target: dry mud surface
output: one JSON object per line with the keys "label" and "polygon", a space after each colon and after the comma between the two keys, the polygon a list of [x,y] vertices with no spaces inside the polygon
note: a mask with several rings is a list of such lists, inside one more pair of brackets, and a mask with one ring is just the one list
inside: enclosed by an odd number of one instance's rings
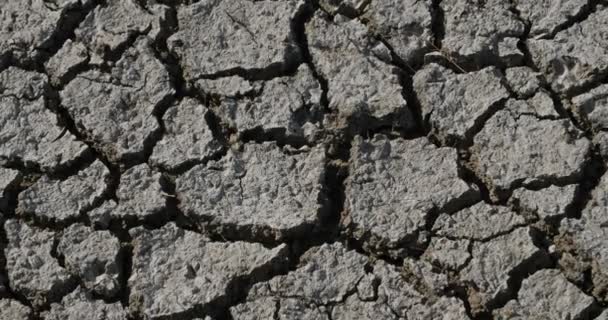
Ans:
{"label": "dry mud surface", "polygon": [[529,319],[608,320],[608,15],[608,0],[102,0],[0,0],[0,320],[26,319],[111,320],[395,319],[446,320]]}

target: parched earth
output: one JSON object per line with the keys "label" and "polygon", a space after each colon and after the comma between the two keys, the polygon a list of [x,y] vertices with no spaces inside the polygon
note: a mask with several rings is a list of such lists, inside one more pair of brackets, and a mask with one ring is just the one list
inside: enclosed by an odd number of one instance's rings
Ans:
{"label": "parched earth", "polygon": [[114,320],[393,319],[448,320],[527,319],[608,320],[608,0],[59,0],[0,0],[0,320]]}

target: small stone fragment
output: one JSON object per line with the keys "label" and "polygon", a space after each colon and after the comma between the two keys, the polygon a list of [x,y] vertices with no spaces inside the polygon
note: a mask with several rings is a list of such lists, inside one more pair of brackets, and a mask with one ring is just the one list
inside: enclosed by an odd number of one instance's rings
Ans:
{"label": "small stone fragment", "polygon": [[124,55],[108,73],[97,70],[86,71],[80,74],[61,91],[62,102],[80,130],[91,139],[102,146],[116,160],[123,160],[140,156],[144,149],[144,143],[149,137],[160,129],[159,124],[153,114],[158,107],[175,93],[171,87],[169,74],[161,62],[155,58],[147,39],[142,38],[131,48]]}
{"label": "small stone fragment", "polygon": [[115,296],[121,288],[119,279],[121,275],[122,262],[120,243],[109,231],[96,231],[81,224],[75,224],[68,227],[64,232],[58,243],[57,251],[64,257],[65,265],[68,271],[77,276],[88,290],[108,298]]}
{"label": "small stone fragment", "polygon": [[463,74],[456,74],[452,71],[434,63],[426,66],[414,76],[414,87],[422,108],[422,117],[427,120],[435,134],[445,141],[449,141],[453,139],[462,140],[469,138],[472,130],[479,126],[479,121],[493,110],[501,100],[509,98],[509,93],[502,82],[504,78],[500,71],[494,67],[485,68],[479,71]]}
{"label": "small stone fragment", "polygon": [[362,17],[370,31],[381,36],[393,49],[399,58],[408,65],[414,65],[422,62],[424,53],[430,51],[433,38],[431,27],[432,22],[431,11],[431,1],[405,0],[381,0],[377,1],[370,1],[365,9],[365,13]]}
{"label": "small stone fragment", "polygon": [[42,306],[50,302],[57,301],[73,288],[74,279],[67,270],[60,266],[58,262],[51,254],[55,237],[55,233],[29,226],[21,221],[11,219],[5,222],[4,227],[8,243],[4,250],[6,257],[6,268],[12,289],[26,298],[35,306]]}
{"label": "small stone fragment", "polygon": [[525,225],[525,221],[524,217],[518,215],[509,208],[501,206],[494,206],[481,202],[471,207],[466,208],[451,215],[447,214],[443,214],[438,217],[433,227],[433,231],[440,236],[483,241],[510,231],[518,227]]}
{"label": "small stone fragment", "polygon": [[[349,170],[350,174],[346,181],[345,199],[345,210],[348,214],[342,221],[343,227],[356,238],[367,241],[367,245],[373,248],[380,248],[395,250],[403,244],[416,248],[421,240],[419,232],[427,222],[427,215],[435,210],[441,212],[452,212],[465,205],[473,203],[479,198],[479,193],[475,186],[468,184],[459,178],[458,173],[456,149],[447,148],[437,148],[424,138],[409,140],[398,139],[392,140],[377,134],[372,140],[365,140],[360,137],[355,138],[351,151]],[[395,254],[400,255],[399,249]]]}
{"label": "small stone fragment", "polygon": [[165,125],[165,131],[162,138],[155,146],[152,154],[149,160],[153,165],[159,165],[165,168],[173,169],[182,164],[194,161],[202,161],[208,159],[219,152],[222,147],[219,141],[214,138],[210,128],[207,125],[205,118],[208,111],[206,107],[191,98],[184,98],[178,105],[170,108],[163,117],[163,121]]}
{"label": "small stone fragment", "polygon": [[105,193],[107,186],[105,181],[109,176],[109,171],[105,165],[97,159],[93,164],[74,175],[64,180],[58,180],[52,179],[47,176],[43,176],[34,184],[19,194],[18,201],[19,205],[17,209],[20,214],[31,215],[44,221],[63,222],[77,218],[92,207]]}
{"label": "small stone fragment", "polygon": [[128,45],[130,41],[138,36],[146,35],[151,39],[156,40],[161,31],[161,26],[168,17],[168,7],[149,1],[143,6],[144,1],[132,0],[108,0],[102,5],[98,6],[91,12],[86,17],[75,31],[75,37],[76,41],[86,45],[91,56],[91,64],[100,64],[123,46]]}
{"label": "small stone fragment", "polygon": [[[443,11],[445,23],[444,27],[445,33],[442,43],[442,50],[457,60],[464,60],[479,65],[485,65],[499,61],[499,57],[508,58],[517,48],[517,40],[524,34],[525,26],[510,9],[510,3],[500,0],[475,1],[463,0],[448,0],[440,2],[440,6]],[[500,62],[510,65],[519,61],[505,60]],[[508,54],[504,54],[505,49]]]}
{"label": "small stone fragment", "polygon": [[608,70],[608,61],[602,58],[608,54],[608,38],[604,26],[608,24],[608,9],[600,6],[596,12],[592,13],[583,21],[570,28],[558,32],[553,39],[528,39],[528,45],[533,61],[545,75],[553,90],[569,95],[573,90],[593,82]]}
{"label": "small stone fragment", "polygon": [[0,162],[21,162],[28,167],[38,167],[44,171],[52,171],[72,163],[87,150],[86,145],[76,140],[74,136],[58,125],[57,117],[45,107],[45,93],[48,85],[46,75],[10,67],[0,73],[0,104],[2,108],[0,115]]}
{"label": "small stone fragment", "polygon": [[537,92],[540,87],[541,83],[540,73],[535,71],[528,67],[522,66],[524,67],[519,67],[507,68],[505,72],[506,79],[508,84],[513,91],[521,98],[529,98]]}
{"label": "small stone fragment", "polygon": [[522,209],[536,215],[542,219],[547,219],[561,216],[565,216],[570,205],[574,202],[576,194],[578,188],[577,185],[568,185],[563,187],[555,186],[551,186],[547,188],[536,191],[537,190],[528,190],[523,188],[515,190],[511,197],[510,202]]}
{"label": "small stone fragment", "polygon": [[6,298],[0,298],[0,320],[15,320],[20,319],[26,320],[31,319],[32,311],[26,306],[15,300],[10,299]]}
{"label": "small stone fragment", "polygon": [[467,240],[451,240],[447,238],[439,237],[433,237],[430,242],[428,247],[422,257],[432,263],[440,266],[440,267],[452,270],[457,270],[464,266],[468,261],[471,255],[468,251],[469,241]]}
{"label": "small stone fragment", "polygon": [[486,242],[474,242],[472,252],[472,259],[468,265],[461,271],[460,276],[462,281],[473,283],[479,292],[474,293],[484,306],[500,295],[505,294],[509,289],[507,283],[513,273],[520,269],[529,268],[533,266],[543,266],[548,264],[549,260],[546,252],[536,247],[530,234],[531,229],[527,227],[517,229],[509,234],[503,235]]}
{"label": "small stone fragment", "polygon": [[87,215],[92,224],[97,227],[103,229],[107,229],[110,225],[113,216],[113,212],[119,205],[113,200],[108,200],[104,202],[99,206],[89,211]]}
{"label": "small stone fragment", "polygon": [[498,112],[488,120],[483,128],[475,137],[473,151],[478,161],[477,168],[479,173],[483,175],[495,193],[516,186],[529,184],[535,182],[567,179],[572,180],[579,178],[582,173],[583,165],[587,160],[591,143],[584,137],[582,132],[575,128],[569,120],[539,120],[536,116],[516,113],[509,110],[504,110]]}
{"label": "small stone fragment", "polygon": [[280,1],[206,0],[178,8],[177,17],[180,23],[179,30],[168,39],[168,46],[181,60],[185,77],[191,81],[205,76],[219,74],[223,72],[246,71],[256,76],[269,73],[276,73],[298,63],[300,59],[300,53],[291,24],[294,18],[306,6],[301,2],[294,0]]}
{"label": "small stone fragment", "polygon": [[[256,87],[261,88],[258,92],[242,97],[236,97],[228,95],[220,98],[220,105],[213,110],[220,118],[222,122],[233,128],[241,135],[259,129],[266,133],[273,133],[278,132],[286,138],[312,140],[314,133],[319,130],[323,109],[321,105],[321,97],[322,91],[320,85],[306,65],[302,65],[293,76],[278,77],[271,80],[248,83],[247,89]],[[215,80],[199,81],[199,88],[206,92],[211,92],[221,85],[217,82],[226,83],[226,77]],[[231,90],[221,88],[228,93],[240,92],[239,85],[227,88],[235,88]]]}
{"label": "small stone fragment", "polygon": [[49,59],[45,65],[45,69],[50,76],[51,82],[55,85],[61,85],[63,77],[89,61],[89,55],[86,47],[82,44],[68,39],[63,46],[54,56]]}
{"label": "small stone fragment", "polygon": [[247,234],[282,239],[286,237],[304,234],[312,230],[319,222],[324,210],[325,196],[323,191],[325,156],[322,146],[299,150],[294,154],[289,154],[287,148],[279,148],[273,143],[266,142],[262,144],[245,144],[242,152],[230,150],[227,156],[216,162],[197,166],[176,179],[176,191],[179,197],[182,211],[202,223],[209,223],[240,235]]}
{"label": "small stone fragment", "polygon": [[269,272],[279,265],[286,256],[287,246],[283,245],[270,249],[254,243],[236,242],[230,243],[212,242],[201,235],[181,229],[171,223],[157,230],[147,230],[141,227],[131,230],[134,244],[132,274],[128,281],[130,289],[129,304],[134,312],[140,312],[148,319],[156,319],[168,317],[178,317],[197,308],[201,308],[210,303],[224,299],[232,293],[228,291],[230,283],[238,278],[247,277],[256,272]]}
{"label": "small stone fragment", "polygon": [[137,220],[145,220],[162,212],[165,208],[166,201],[161,182],[162,177],[161,173],[153,171],[148,165],[144,163],[131,168],[124,172],[120,180],[120,184],[116,192],[118,200],[118,206],[111,213],[112,217],[125,218],[134,218]]}
{"label": "small stone fragment", "polygon": [[531,23],[530,33],[530,37],[535,38],[551,36],[570,20],[573,19],[584,11],[588,9],[588,2],[584,0],[564,0],[557,2],[550,0],[528,1],[519,0],[515,2],[516,6],[519,11],[522,18]]}
{"label": "small stone fragment", "polygon": [[334,22],[328,21],[326,17],[317,12],[306,25],[306,31],[308,44],[314,65],[322,77],[327,80],[329,108],[338,113],[337,127],[347,127],[352,128],[359,132],[367,128],[384,125],[410,129],[415,125],[402,93],[397,69],[378,58],[388,52],[387,48],[370,34],[365,26],[357,20],[349,20],[341,16],[335,17]]}
{"label": "small stone fragment", "polygon": [[119,302],[107,303],[102,300],[96,300],[79,288],[63,298],[61,302],[51,304],[50,310],[43,313],[46,320],[78,320],[85,319],[120,320],[128,319],[128,315]]}
{"label": "small stone fragment", "polygon": [[537,272],[523,280],[517,299],[509,301],[504,307],[494,311],[494,318],[498,320],[551,319],[589,319],[589,311],[594,302],[593,298],[584,294],[582,291],[572,284],[561,274],[559,270],[551,269],[545,269]]}
{"label": "small stone fragment", "polygon": [[593,130],[597,132],[608,129],[608,84],[601,85],[593,89],[588,92],[572,98],[572,102],[573,110],[578,117],[584,122],[590,124]]}

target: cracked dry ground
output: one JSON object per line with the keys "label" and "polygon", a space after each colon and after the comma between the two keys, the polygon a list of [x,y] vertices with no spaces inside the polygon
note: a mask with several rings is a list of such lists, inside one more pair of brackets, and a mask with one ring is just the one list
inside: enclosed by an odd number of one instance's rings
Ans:
{"label": "cracked dry ground", "polygon": [[0,320],[283,319],[455,319],[608,319],[608,0],[196,0],[0,0]]}

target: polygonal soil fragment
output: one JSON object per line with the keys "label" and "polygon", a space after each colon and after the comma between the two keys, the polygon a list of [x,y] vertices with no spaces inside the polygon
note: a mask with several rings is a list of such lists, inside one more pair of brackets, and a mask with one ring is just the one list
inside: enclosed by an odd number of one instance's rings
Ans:
{"label": "polygonal soil fragment", "polygon": [[572,107],[573,111],[578,118],[584,122],[590,125],[592,129],[596,132],[608,129],[608,84],[604,85],[601,85],[581,95],[572,98]]}
{"label": "polygonal soil fragment", "polygon": [[312,248],[301,257],[299,268],[285,275],[278,276],[266,282],[255,284],[249,294],[246,301],[230,309],[233,319],[263,319],[265,314],[278,314],[280,319],[330,319],[326,314],[331,313],[331,319],[377,319],[379,315],[384,319],[408,318],[417,319],[436,319],[441,314],[445,314],[448,319],[468,319],[463,305],[455,298],[438,297],[432,292],[419,292],[412,283],[407,282],[400,269],[380,261],[373,264],[364,256],[352,251],[348,251],[339,243]]}
{"label": "polygonal soil fragment", "polygon": [[560,115],[556,110],[554,103],[550,95],[543,89],[542,89],[526,100],[509,99],[505,104],[505,108],[510,111],[522,115],[524,114],[533,116],[539,119],[559,119]]}
{"label": "polygonal soil fragment", "polygon": [[513,65],[523,60],[523,54],[517,48],[518,38],[524,34],[525,26],[510,9],[509,1],[498,0],[477,1],[462,0],[448,0],[440,2],[440,6],[443,11],[445,23],[444,27],[445,33],[442,43],[442,51],[457,60],[464,60],[476,64],[485,65],[489,63],[498,62]]}
{"label": "polygonal soil fragment", "polygon": [[179,197],[182,211],[201,223],[209,223],[214,226],[239,236],[247,235],[269,237],[276,240],[309,232],[318,224],[324,213],[325,196],[323,191],[325,156],[323,147],[304,148],[289,154],[289,149],[277,147],[273,142],[260,144],[246,144],[242,152],[230,150],[226,157],[216,162],[212,162],[207,165],[199,165],[176,179],[176,191]]}
{"label": "polygonal soil fragment", "polygon": [[251,82],[235,77],[222,78],[215,80],[202,80],[197,82],[197,86],[202,90],[212,94],[220,93],[219,104],[214,110],[222,122],[235,130],[239,135],[245,135],[259,128],[265,133],[291,139],[312,141],[319,128],[323,110],[320,102],[322,93],[320,85],[306,65],[301,65],[293,76],[278,77],[268,81]]}
{"label": "polygonal soil fragment", "polygon": [[42,306],[50,302],[59,300],[63,295],[71,290],[74,280],[67,270],[60,266],[57,260],[52,256],[53,244],[56,233],[28,226],[23,222],[13,219],[5,221],[4,228],[8,242],[4,252],[6,259],[6,266],[11,288],[16,292],[28,299],[35,306]]}
{"label": "polygonal soil fragment", "polygon": [[184,98],[178,105],[170,108],[163,117],[163,121],[165,126],[165,131],[162,138],[155,146],[152,154],[149,160],[153,165],[159,165],[165,168],[173,169],[183,164],[191,162],[199,162],[208,159],[218,153],[222,147],[221,143],[213,137],[211,130],[207,125],[205,118],[208,112],[207,108],[192,98]]}
{"label": "polygonal soil fragment", "polygon": [[191,5],[179,7],[177,16],[180,23],[178,31],[168,39],[169,49],[176,53],[181,60],[186,78],[190,80],[224,72],[245,71],[256,77],[277,73],[297,63],[300,59],[300,54],[291,25],[294,18],[305,5],[301,2],[290,0],[283,1],[211,0],[204,0]]}
{"label": "polygonal soil fragment", "polygon": [[472,258],[468,265],[460,272],[460,279],[466,283],[471,283],[475,289],[469,292],[469,301],[477,301],[479,305],[473,306],[475,313],[497,299],[501,299],[503,295],[509,292],[508,280],[512,277],[517,276],[520,272],[546,265],[550,262],[546,252],[536,247],[530,234],[531,228],[519,228],[508,234],[497,237],[487,242],[474,242],[472,250]]}
{"label": "polygonal soil fragment", "polygon": [[520,13],[520,16],[531,24],[530,37],[535,38],[550,36],[552,35],[571,20],[588,9],[588,1],[582,0],[564,0],[556,2],[551,0],[528,1],[517,0],[515,2],[517,9]]}
{"label": "polygonal soil fragment", "polygon": [[0,219],[2,218],[1,214],[8,204],[7,193],[11,187],[15,186],[19,182],[21,175],[19,171],[0,167]]}
{"label": "polygonal soil fragment", "polygon": [[471,256],[468,250],[470,243],[468,240],[452,240],[447,238],[437,237],[433,237],[430,242],[427,249],[423,255],[422,258],[445,269],[457,270],[463,267],[469,260]]}
{"label": "polygonal soil fragment", "polygon": [[121,176],[120,183],[116,193],[118,201],[118,206],[111,212],[111,216],[115,218],[129,218],[141,221],[151,218],[161,213],[165,208],[165,194],[162,189],[161,182],[162,177],[161,173],[153,171],[147,164],[142,164],[125,171]]}
{"label": "polygonal soil fragment", "polygon": [[57,125],[57,118],[55,114],[45,108],[45,100],[44,96],[48,83],[45,75],[10,67],[0,73],[0,105],[3,109],[0,113],[0,162],[20,162],[29,167],[38,167],[44,171],[51,171],[70,164],[87,150],[86,145],[78,141],[68,132],[63,132],[62,128]]}
{"label": "polygonal soil fragment", "polygon": [[82,44],[68,39],[59,51],[45,63],[45,68],[47,73],[50,77],[51,81],[54,85],[61,85],[63,80],[70,72],[74,72],[80,66],[84,65],[90,58],[86,47]]}
{"label": "polygonal soil fragment", "polygon": [[[592,261],[593,268],[592,273],[593,282],[597,285],[605,283],[608,278],[608,242],[606,241],[608,234],[608,201],[608,175],[604,174],[598,185],[592,193],[592,197],[583,210],[580,219],[563,219],[560,230],[563,235],[567,235],[570,239],[571,245],[580,256],[581,261],[583,257]],[[601,299],[607,300],[604,293],[601,293]]]}
{"label": "polygonal soil fragment", "polygon": [[557,270],[551,269],[538,271],[523,281],[516,300],[511,300],[502,308],[494,311],[494,318],[500,320],[549,319],[590,319],[588,312],[594,301],[592,297],[585,295],[582,291],[572,284]]}
{"label": "polygonal soil fragment", "polygon": [[360,16],[368,6],[370,4],[369,1],[363,0],[319,0],[319,5],[322,10],[333,16],[339,14],[350,17]]}
{"label": "polygonal soil fragment", "polygon": [[553,89],[568,95],[572,90],[593,82],[608,71],[608,61],[602,57],[608,55],[608,35],[604,27],[608,22],[608,9],[601,7],[583,21],[565,30],[561,31],[552,39],[532,39],[528,40],[529,49],[534,62],[546,76]]}
{"label": "polygonal soil fragment", "polygon": [[90,209],[104,195],[107,186],[105,181],[109,176],[109,171],[105,165],[97,159],[93,164],[74,175],[64,180],[58,180],[52,179],[47,176],[43,176],[34,184],[19,194],[19,204],[17,211],[21,214],[32,215],[36,218],[44,221],[65,222],[71,219],[77,218],[86,211]]}
{"label": "polygonal soil fragment", "polygon": [[431,16],[431,1],[407,0],[403,1],[397,0],[379,0],[377,1],[370,1],[368,6],[365,9],[365,14],[361,17],[372,32],[379,35],[387,42],[402,61],[409,65],[413,65],[422,62],[424,53],[430,50],[433,39],[431,28],[432,21]]}
{"label": "polygonal soil fragment", "polygon": [[581,176],[583,165],[587,159],[591,143],[572,124],[569,120],[539,120],[535,115],[520,114],[508,109],[496,113],[493,117],[488,120],[483,128],[475,137],[473,151],[477,158],[476,164],[478,172],[485,177],[495,193],[520,185],[543,181],[575,180]]}
{"label": "polygonal soil fragment", "polygon": [[109,155],[117,160],[141,156],[144,149],[146,140],[160,129],[158,122],[153,115],[167,99],[171,97],[174,92],[170,84],[169,74],[163,65],[155,57],[146,39],[142,38],[131,48],[124,55],[108,73],[95,70],[88,71],[80,74],[61,91],[62,103],[74,120],[77,127],[89,138],[106,150]]}
{"label": "polygonal soil fragment", "polygon": [[500,71],[494,67],[485,68],[479,71],[463,74],[456,74],[452,71],[434,63],[426,66],[414,76],[414,88],[422,108],[422,116],[430,125],[435,134],[445,141],[454,139],[463,140],[469,137],[472,130],[479,126],[482,119],[496,108],[498,102],[509,97],[509,93],[502,82],[504,78]]}
{"label": "polygonal soil fragment", "polygon": [[22,319],[24,320],[31,319],[32,312],[29,307],[26,306],[15,300],[10,299],[6,298],[2,298],[0,301],[0,320],[9,320]]}
{"label": "polygonal soil fragment", "polygon": [[102,5],[97,7],[91,12],[87,16],[75,31],[75,41],[82,43],[87,47],[91,57],[91,63],[98,64],[109,58],[122,47],[133,41],[137,36],[146,35],[150,38],[155,40],[159,35],[161,31],[161,25],[167,18],[167,7],[150,1],[126,0],[108,0]]}
{"label": "polygonal soil fragment", "polygon": [[414,248],[425,239],[419,239],[419,233],[425,226],[432,211],[452,212],[465,205],[474,202],[479,196],[478,190],[459,178],[458,173],[456,150],[448,148],[437,148],[424,138],[409,140],[398,139],[390,140],[384,136],[377,135],[369,141],[358,137],[353,142],[349,170],[350,174],[346,181],[345,202],[345,211],[348,215],[342,219],[344,228],[356,238],[367,241],[367,245],[378,248],[384,247],[395,251],[401,243]]}
{"label": "polygonal soil fragment", "polygon": [[342,16],[335,17],[334,22],[327,21],[327,17],[317,13],[306,25],[306,31],[308,44],[314,65],[323,78],[327,80],[329,108],[338,114],[338,127],[349,127],[359,131],[378,126],[384,125],[410,129],[414,126],[413,118],[403,97],[397,69],[379,59],[378,55],[390,60],[390,53],[386,47],[369,33],[364,25],[357,20],[348,20]]}
{"label": "polygonal soil fragment", "polygon": [[96,231],[81,224],[74,224],[67,228],[60,239],[58,244],[57,251],[64,259],[65,265],[69,272],[79,277],[86,289],[111,299],[120,289],[120,284],[119,280],[121,268],[120,243],[109,231]]}
{"label": "polygonal soil fragment", "polygon": [[433,231],[438,235],[453,238],[483,241],[501,235],[525,224],[525,219],[512,211],[507,207],[493,206],[482,202],[457,212],[451,215],[445,214],[441,214],[437,219],[433,227]]}
{"label": "polygonal soil fragment", "polygon": [[505,71],[505,76],[507,83],[512,90],[521,98],[528,98],[538,91],[543,80],[540,77],[541,74],[526,66],[520,67],[507,68]]}
{"label": "polygonal soil fragment", "polygon": [[132,312],[140,312],[147,319],[158,319],[168,317],[178,317],[195,309],[201,308],[211,303],[219,303],[235,292],[231,291],[240,289],[234,285],[241,279],[255,278],[255,276],[270,272],[282,262],[286,255],[287,248],[284,244],[269,250],[260,244],[240,242],[227,243],[211,242],[202,235],[180,229],[171,223],[157,230],[134,229],[130,232],[133,238],[133,257],[132,274],[129,280],[130,293],[129,302]]}
{"label": "polygonal soil fragment", "polygon": [[55,44],[59,35],[63,28],[72,23],[68,15],[73,15],[90,1],[70,0],[56,1],[52,2],[43,0],[33,0],[31,1],[3,1],[0,13],[0,70],[11,57],[20,62],[28,62],[38,57]]}
{"label": "polygonal soil fragment", "polygon": [[63,298],[61,302],[51,304],[50,310],[43,313],[46,320],[74,320],[89,319],[112,320],[121,320],[128,319],[127,313],[123,308],[120,302],[107,303],[102,300],[95,300],[88,294],[79,288]]}
{"label": "polygonal soil fragment", "polygon": [[555,186],[551,186],[547,188],[539,190],[529,190],[521,188],[514,191],[510,199],[510,202],[521,209],[542,219],[548,219],[561,216],[565,216],[570,205],[574,202],[578,185],[568,185],[563,187]]}

